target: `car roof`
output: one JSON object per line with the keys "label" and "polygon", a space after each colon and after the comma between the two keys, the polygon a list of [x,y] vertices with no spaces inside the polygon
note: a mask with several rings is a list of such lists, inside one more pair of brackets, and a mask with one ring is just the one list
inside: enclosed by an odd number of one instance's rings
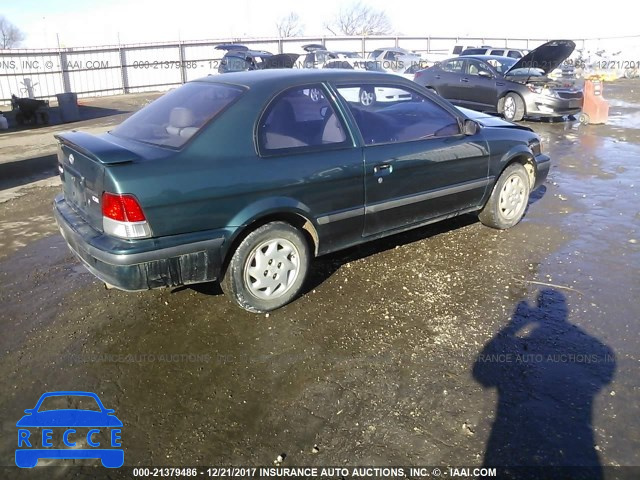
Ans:
{"label": "car roof", "polygon": [[276,69],[226,73],[222,75],[211,75],[194,80],[192,82],[204,82],[232,84],[242,86],[263,85],[270,84],[275,88],[291,85],[292,86],[307,83],[318,83],[326,81],[358,81],[362,80],[377,81],[403,80],[400,76],[387,73],[349,70],[313,69],[297,69],[280,68]]}

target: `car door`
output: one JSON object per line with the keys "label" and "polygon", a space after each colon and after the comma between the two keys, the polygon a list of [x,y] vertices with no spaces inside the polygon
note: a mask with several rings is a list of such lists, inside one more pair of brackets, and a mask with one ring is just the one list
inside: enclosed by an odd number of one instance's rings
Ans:
{"label": "car door", "polygon": [[[469,137],[461,133],[459,119],[453,110],[404,84],[386,81],[368,85],[338,84],[334,87],[351,115],[351,121],[357,126],[364,153],[365,220],[363,235],[370,236],[420,223],[430,219],[478,207],[487,187],[489,159],[486,141],[480,131]],[[390,101],[378,97],[375,104],[367,108],[341,95],[354,89],[367,88],[400,90],[411,95],[394,96]]]}
{"label": "car door", "polygon": [[464,68],[465,62],[463,58],[454,58],[456,59],[445,60],[440,66],[440,70],[435,72],[433,76],[434,86],[438,94],[456,103],[460,98],[463,89],[461,85],[461,78],[464,73]]}
{"label": "car door", "polygon": [[286,203],[284,199],[294,199],[314,220],[321,241],[320,251],[330,251],[360,239],[363,226],[364,206],[363,162],[361,149],[356,147],[342,113],[328,94],[325,86],[320,84],[309,84],[290,88],[282,92],[271,101],[261,116],[258,126],[257,135],[259,153],[265,160],[265,165],[259,173],[259,178],[253,179],[254,191],[245,196],[255,195],[258,202],[267,195]]}
{"label": "car door", "polygon": [[474,109],[481,110],[494,109],[497,102],[496,77],[496,72],[487,64],[477,59],[468,58],[466,62],[465,69],[465,73],[461,78],[461,99],[465,106]]}

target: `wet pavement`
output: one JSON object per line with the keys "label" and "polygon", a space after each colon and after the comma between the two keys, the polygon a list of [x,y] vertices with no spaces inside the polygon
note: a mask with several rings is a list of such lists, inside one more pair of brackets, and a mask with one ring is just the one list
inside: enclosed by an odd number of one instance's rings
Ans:
{"label": "wet pavement", "polygon": [[[94,392],[122,419],[125,465],[271,465],[280,454],[284,465],[585,465],[596,467],[579,478],[603,478],[598,466],[640,466],[639,338],[640,286],[640,81],[622,81],[604,86],[612,107],[609,125],[580,126],[576,123],[527,122],[541,137],[554,162],[547,183],[533,195],[526,217],[516,228],[500,232],[481,226],[473,216],[465,216],[315,260],[307,292],[299,300],[269,315],[255,315],[237,309],[213,285],[135,293],[106,290],[71,255],[52,221],[51,202],[59,186],[37,185],[0,204],[0,424],[0,465],[12,466],[17,434],[15,423],[48,390],[81,390]],[[113,471],[60,468],[39,470],[50,478],[116,476]],[[34,478],[34,471],[5,470],[6,475]],[[606,472],[605,478],[615,478],[620,472]],[[66,465],[97,462],[63,461]]]}

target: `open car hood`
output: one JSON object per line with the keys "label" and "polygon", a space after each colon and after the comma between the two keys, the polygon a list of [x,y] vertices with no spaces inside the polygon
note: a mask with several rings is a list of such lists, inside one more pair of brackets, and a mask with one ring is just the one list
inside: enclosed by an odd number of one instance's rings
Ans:
{"label": "open car hood", "polygon": [[217,50],[236,51],[248,51],[249,49],[247,46],[239,44],[221,44],[215,46],[216,51]]}
{"label": "open car hood", "polygon": [[273,55],[264,59],[262,63],[260,64],[260,68],[264,69],[287,68],[293,68],[296,62],[300,55],[296,54],[282,53],[284,54],[279,54]]}
{"label": "open car hood", "polygon": [[309,52],[313,52],[319,50],[326,50],[325,46],[321,44],[306,44],[301,47],[304,51]]}
{"label": "open car hood", "polygon": [[507,75],[511,72],[517,69],[523,69],[536,68],[542,70],[544,74],[548,74],[555,69],[567,58],[571,55],[575,48],[575,42],[568,40],[552,40],[536,48],[520,59],[504,74]]}

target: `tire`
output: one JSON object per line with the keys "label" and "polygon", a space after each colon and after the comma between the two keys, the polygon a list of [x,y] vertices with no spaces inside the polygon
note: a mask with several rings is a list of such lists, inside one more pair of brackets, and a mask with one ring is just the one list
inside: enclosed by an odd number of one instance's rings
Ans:
{"label": "tire", "polygon": [[509,121],[516,122],[520,121],[523,119],[525,112],[525,107],[523,99],[518,94],[514,93],[510,93],[505,96],[502,111],[504,118]]}
{"label": "tire", "polygon": [[226,295],[242,308],[253,313],[269,312],[285,305],[294,299],[300,292],[307,274],[310,257],[309,245],[302,232],[287,223],[278,221],[266,224],[249,233],[238,246],[232,256],[221,282],[221,286]]}
{"label": "tire", "polygon": [[376,99],[375,90],[368,88],[361,88],[359,92],[359,100],[361,105],[365,107],[372,107],[376,103]]}
{"label": "tire", "polygon": [[309,96],[310,98],[314,103],[319,101],[322,99],[322,95],[319,89],[315,88],[311,88],[309,91]]}
{"label": "tire", "polygon": [[589,115],[583,112],[579,114],[578,119],[579,122],[584,125],[588,125],[590,122],[590,120]]}
{"label": "tire", "polygon": [[522,218],[527,207],[530,191],[530,182],[528,174],[523,165],[515,163],[508,166],[499,177],[493,189],[491,196],[481,211],[478,216],[481,222],[486,226],[497,229],[506,229],[515,226]]}

